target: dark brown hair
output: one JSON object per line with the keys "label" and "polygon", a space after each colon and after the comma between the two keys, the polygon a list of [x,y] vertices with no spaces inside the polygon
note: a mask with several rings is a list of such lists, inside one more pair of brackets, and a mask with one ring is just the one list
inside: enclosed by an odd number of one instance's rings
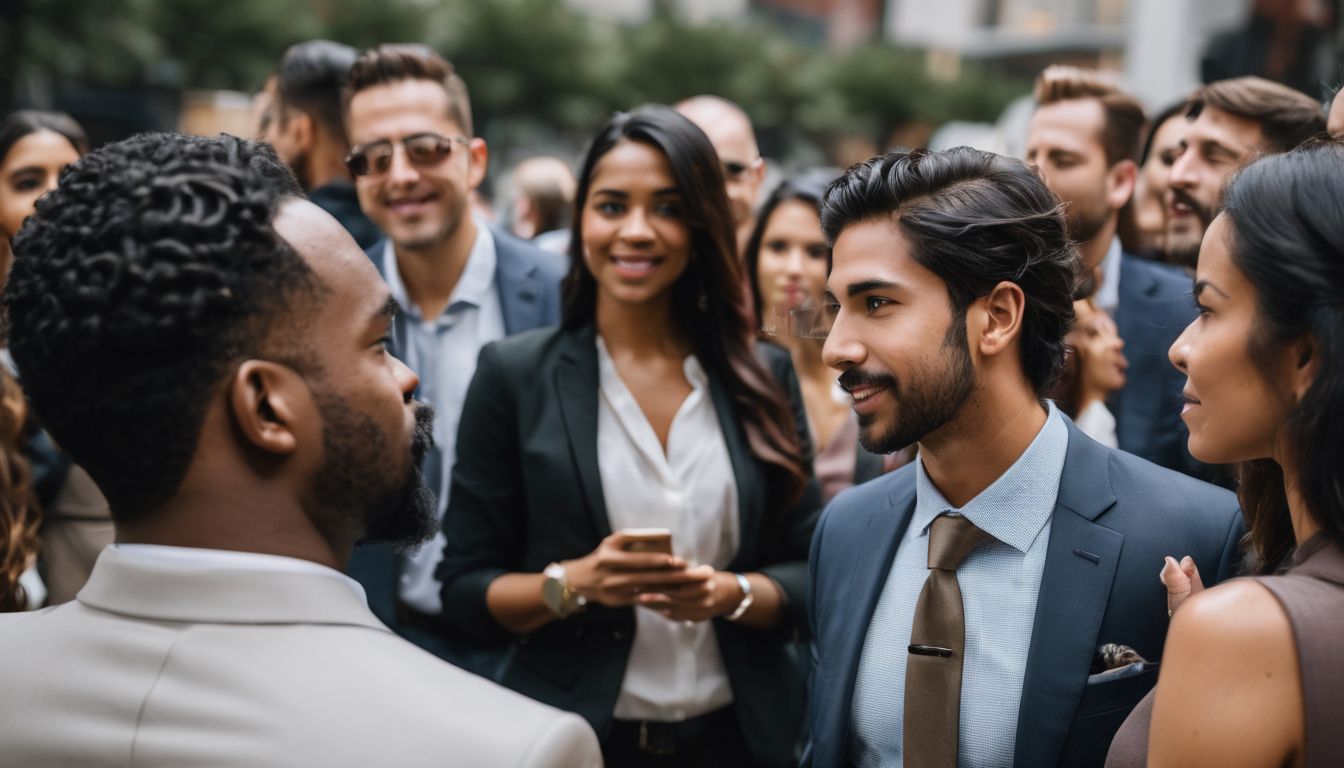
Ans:
{"label": "dark brown hair", "polygon": [[579,174],[569,253],[572,265],[563,285],[564,302],[562,324],[569,329],[594,321],[597,285],[583,258],[582,216],[597,162],[623,139],[652,146],[666,157],[681,195],[691,239],[692,259],[673,287],[673,310],[678,327],[690,338],[696,356],[711,376],[720,380],[731,397],[753,455],[777,470],[771,480],[790,504],[799,499],[810,472],[786,395],[753,354],[750,325],[743,295],[741,266],[736,254],[734,227],[718,157],[705,134],[686,118],[667,106],[647,105],[627,113],[616,113],[607,121],[588,150]]}
{"label": "dark brown hair", "polygon": [[1039,106],[1065,101],[1091,99],[1097,100],[1105,113],[1100,139],[1108,167],[1124,160],[1139,161],[1146,118],[1141,104],[1135,97],[1124,91],[1102,72],[1069,66],[1055,65],[1046,68],[1036,79],[1033,95]]}
{"label": "dark brown hair", "polygon": [[18,384],[8,372],[0,367],[0,613],[29,609],[28,598],[19,580],[39,546],[38,533],[41,517],[31,485],[29,467],[20,450],[26,407]]}
{"label": "dark brown hair", "polygon": [[409,43],[383,44],[365,51],[356,60],[351,68],[342,96],[342,102],[347,116],[351,99],[358,93],[372,87],[409,80],[425,80],[438,83],[448,95],[448,117],[455,121],[467,137],[474,136],[470,101],[466,84],[456,72],[452,64],[426,45]]}
{"label": "dark brown hair", "polygon": [[1260,126],[1264,140],[1258,149],[1267,153],[1280,153],[1293,149],[1309,139],[1323,135],[1327,124],[1318,103],[1309,96],[1284,85],[1254,76],[1248,76],[1213,82],[1200,89],[1191,97],[1188,116],[1192,118],[1197,117],[1206,105],[1229,114],[1256,121]]}

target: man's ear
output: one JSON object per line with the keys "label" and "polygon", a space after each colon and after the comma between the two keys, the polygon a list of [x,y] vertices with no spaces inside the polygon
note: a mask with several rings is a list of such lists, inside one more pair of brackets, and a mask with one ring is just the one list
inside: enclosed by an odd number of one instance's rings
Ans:
{"label": "man's ear", "polygon": [[1025,296],[1020,286],[1010,281],[1002,281],[976,302],[981,308],[983,320],[976,336],[971,341],[983,356],[992,357],[1011,347],[1014,340],[1019,336],[1025,311]]}
{"label": "man's ear", "polygon": [[1124,207],[1134,194],[1137,182],[1138,166],[1134,161],[1127,159],[1114,164],[1108,171],[1106,184],[1108,204],[1112,210],[1118,210]]}
{"label": "man's ear", "polygon": [[470,154],[469,161],[469,188],[476,189],[485,178],[488,167],[488,149],[485,140],[476,136],[469,140],[468,150]]}
{"label": "man's ear", "polygon": [[316,141],[316,128],[313,118],[304,112],[293,110],[281,130],[287,135],[289,145],[296,148],[299,156],[311,152]]}
{"label": "man's ear", "polygon": [[241,364],[229,383],[228,401],[232,418],[248,441],[263,451],[283,455],[293,453],[298,447],[297,425],[302,415],[311,410],[311,396],[303,379],[289,367],[266,361],[248,360]]}

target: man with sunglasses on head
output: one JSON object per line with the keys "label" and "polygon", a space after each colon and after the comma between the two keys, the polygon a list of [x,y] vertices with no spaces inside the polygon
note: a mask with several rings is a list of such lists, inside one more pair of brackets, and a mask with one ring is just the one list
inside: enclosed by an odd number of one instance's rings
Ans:
{"label": "man with sunglasses on head", "polygon": [[699,95],[678,102],[674,108],[703,131],[709,139],[720,159],[736,228],[739,257],[743,254],[755,223],[755,215],[759,194],[766,172],[766,163],[760,154],[750,117],[740,106],[719,96]]}
{"label": "man with sunglasses on head", "polygon": [[[387,236],[367,251],[403,310],[394,323],[391,342],[394,353],[420,375],[419,397],[436,408],[435,446],[423,463],[427,485],[436,493],[439,520],[446,508],[458,421],[480,348],[491,341],[559,321],[561,265],[557,256],[492,229],[471,213],[470,194],[485,177],[488,152],[484,140],[474,135],[467,87],[450,63],[424,45],[384,44],[362,53],[351,68],[343,96],[345,125],[352,147],[346,160],[363,210]],[[373,612],[404,637],[448,661],[476,673],[492,677],[500,657],[497,649],[465,645],[444,636],[437,570],[447,533],[442,531],[416,553],[401,557],[380,546],[360,547],[352,559],[348,572],[365,586]]]}

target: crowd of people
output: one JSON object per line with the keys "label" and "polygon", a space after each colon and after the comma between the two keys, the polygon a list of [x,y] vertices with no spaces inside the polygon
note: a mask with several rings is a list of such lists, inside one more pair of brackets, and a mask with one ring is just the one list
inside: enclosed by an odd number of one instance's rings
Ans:
{"label": "crowd of people", "polygon": [[1052,65],[1038,76],[1023,159],[972,149],[894,149],[845,170],[810,168],[763,190],[767,168],[744,110],[712,94],[612,114],[577,163],[536,155],[514,168],[511,213],[495,223],[478,202],[491,154],[474,127],[468,85],[447,60],[421,44],[385,44],[362,52],[327,40],[289,48],[256,99],[254,138],[149,133],[94,148],[67,115],[21,110],[0,122],[0,240],[5,344],[0,409],[0,765],[897,766],[1328,766],[1344,761],[1344,667],[1332,641],[1344,632],[1344,501],[1338,429],[1344,409],[1344,107],[1253,76],[1214,82],[1153,115],[1104,72]]}

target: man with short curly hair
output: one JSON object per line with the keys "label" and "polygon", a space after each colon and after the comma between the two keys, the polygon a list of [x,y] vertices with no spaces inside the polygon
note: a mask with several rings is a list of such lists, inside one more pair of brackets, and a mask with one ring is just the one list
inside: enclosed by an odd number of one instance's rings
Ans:
{"label": "man with short curly hair", "polygon": [[11,351],[38,414],[55,438],[93,477],[109,499],[118,534],[75,601],[31,615],[0,617],[1,735],[6,765],[442,765],[446,755],[466,755],[471,765],[596,765],[596,739],[580,718],[552,710],[440,662],[396,637],[368,611],[361,588],[341,573],[358,538],[414,547],[434,532],[433,500],[418,469],[430,442],[431,409],[413,399],[418,377],[387,352],[387,333],[397,305],[353,240],[332,217],[301,197],[293,177],[268,146],[235,139],[147,134],[97,150],[70,167],[14,240],[15,260],[3,301]]}

